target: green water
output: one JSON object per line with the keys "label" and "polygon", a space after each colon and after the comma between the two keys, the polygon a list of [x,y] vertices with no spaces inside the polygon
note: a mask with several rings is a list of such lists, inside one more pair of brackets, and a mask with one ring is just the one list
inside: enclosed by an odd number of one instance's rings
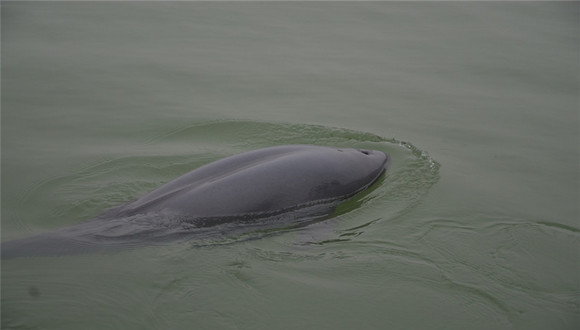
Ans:
{"label": "green water", "polygon": [[378,149],[393,155],[392,169],[374,190],[342,205],[331,220],[250,240],[217,241],[213,244],[179,243],[107,254],[14,259],[1,262],[1,329],[576,329],[580,328],[579,119],[579,4],[572,2],[474,3],[280,2],[276,3],[36,2],[2,2],[2,242],[80,223],[110,207],[125,203],[201,165],[237,153],[273,145],[300,143]]}

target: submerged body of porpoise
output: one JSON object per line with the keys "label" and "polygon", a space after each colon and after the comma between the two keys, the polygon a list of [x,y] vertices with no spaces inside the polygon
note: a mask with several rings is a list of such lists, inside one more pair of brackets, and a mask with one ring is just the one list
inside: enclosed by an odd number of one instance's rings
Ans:
{"label": "submerged body of porpoise", "polygon": [[175,237],[187,238],[188,234],[222,225],[243,226],[254,224],[265,219],[271,223],[280,220],[298,222],[307,218],[314,218],[330,214],[337,204],[366,189],[375,182],[390,165],[390,156],[384,152],[372,150],[346,149],[307,145],[291,145],[266,148],[248,152],[222,159],[196,169],[127,204],[107,210],[92,220],[59,230],[27,238],[1,243],[2,259],[26,256],[73,254],[105,250],[114,247],[138,245],[162,241]]}

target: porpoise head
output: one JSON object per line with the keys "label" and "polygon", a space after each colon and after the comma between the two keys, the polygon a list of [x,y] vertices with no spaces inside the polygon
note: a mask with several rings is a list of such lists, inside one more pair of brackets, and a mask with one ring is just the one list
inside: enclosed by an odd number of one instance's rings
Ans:
{"label": "porpoise head", "polygon": [[317,160],[322,166],[323,171],[318,171],[317,175],[318,179],[310,182],[319,182],[315,189],[316,193],[308,198],[314,199],[332,196],[332,197],[347,196],[357,193],[367,188],[380,178],[385,171],[391,164],[391,157],[384,152],[376,150],[345,148],[329,148],[320,150],[322,156]]}

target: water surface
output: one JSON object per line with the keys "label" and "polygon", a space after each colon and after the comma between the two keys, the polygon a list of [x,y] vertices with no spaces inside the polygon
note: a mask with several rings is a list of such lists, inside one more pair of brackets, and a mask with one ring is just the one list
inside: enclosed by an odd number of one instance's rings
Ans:
{"label": "water surface", "polygon": [[105,254],[15,259],[2,262],[1,305],[3,329],[311,329],[575,329],[580,326],[579,123],[578,111],[579,5],[573,2],[477,3],[377,3],[373,2],[301,3],[218,3],[92,2],[74,3],[2,2],[2,242],[81,223],[109,207],[125,203],[201,165],[237,153],[274,145],[301,143],[382,150],[394,156],[392,168],[376,188],[342,205],[332,219],[254,239],[211,238],[202,244],[180,243]]}

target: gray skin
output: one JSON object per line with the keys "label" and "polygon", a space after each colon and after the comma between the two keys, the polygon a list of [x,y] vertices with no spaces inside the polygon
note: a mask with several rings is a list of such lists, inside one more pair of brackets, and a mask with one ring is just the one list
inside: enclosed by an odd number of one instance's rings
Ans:
{"label": "gray skin", "polygon": [[[150,192],[130,203],[107,210],[92,220],[64,229],[1,244],[2,259],[26,256],[58,255],[102,251],[125,246],[136,246],[177,237],[194,237],[196,232],[203,234],[203,229],[231,223],[250,223],[259,219],[281,219],[280,215],[295,215],[282,218],[298,221],[305,218],[314,218],[330,214],[338,203],[366,189],[376,181],[390,165],[390,156],[384,152],[371,150],[346,149],[306,145],[288,145],[256,150],[225,158],[198,168]],[[319,205],[326,207],[312,207]]]}

